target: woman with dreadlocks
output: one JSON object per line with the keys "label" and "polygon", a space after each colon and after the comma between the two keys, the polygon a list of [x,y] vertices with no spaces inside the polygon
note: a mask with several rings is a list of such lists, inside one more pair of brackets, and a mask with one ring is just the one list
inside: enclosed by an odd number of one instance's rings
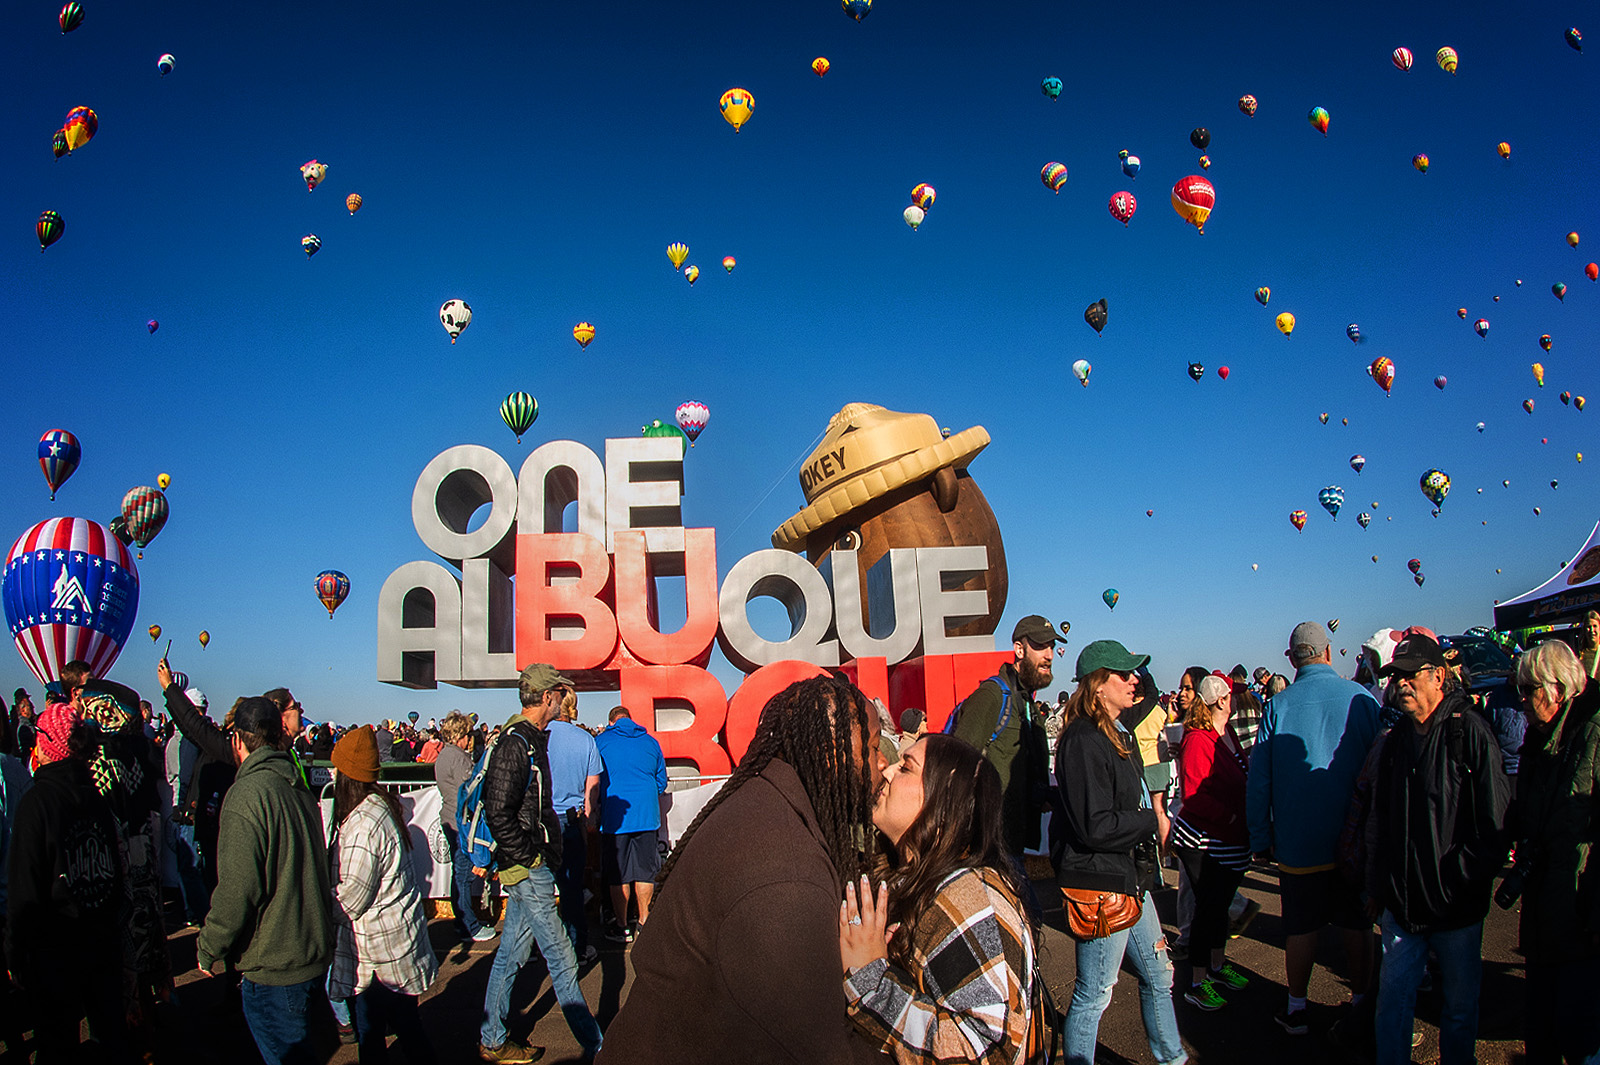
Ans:
{"label": "woman with dreadlocks", "polygon": [[877,849],[870,817],[884,767],[876,739],[878,729],[862,693],[845,679],[823,676],[792,684],[765,705],[749,748],[734,773],[691,824],[659,873],[650,922],[631,953],[635,977],[628,997],[607,1031],[599,1063],[693,1063],[732,1061],[795,1061],[815,1065],[876,1060],[876,1051],[849,1025],[839,967],[838,912],[844,886],[870,865]]}
{"label": "woman with dreadlocks", "polygon": [[871,1041],[907,1065],[953,1061],[1013,1065],[1028,1046],[1036,979],[1035,951],[1036,915],[1028,913],[1021,873],[1005,844],[999,772],[977,749],[951,735],[932,734],[918,740],[889,773],[873,812],[873,822],[889,843],[890,877],[875,893],[864,876],[858,886],[848,883],[837,921],[851,1019]]}

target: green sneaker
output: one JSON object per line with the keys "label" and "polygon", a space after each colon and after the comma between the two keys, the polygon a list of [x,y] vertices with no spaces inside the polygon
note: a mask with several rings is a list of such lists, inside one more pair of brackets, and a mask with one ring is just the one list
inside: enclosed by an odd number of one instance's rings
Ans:
{"label": "green sneaker", "polygon": [[1242,990],[1249,985],[1249,978],[1240,973],[1229,963],[1225,963],[1221,969],[1213,969],[1208,972],[1208,979],[1225,985],[1230,989],[1235,991]]}
{"label": "green sneaker", "polygon": [[1218,992],[1211,978],[1206,978],[1199,984],[1193,986],[1185,996],[1185,1000],[1199,1009],[1208,1012],[1215,1011],[1227,1005],[1227,1000]]}

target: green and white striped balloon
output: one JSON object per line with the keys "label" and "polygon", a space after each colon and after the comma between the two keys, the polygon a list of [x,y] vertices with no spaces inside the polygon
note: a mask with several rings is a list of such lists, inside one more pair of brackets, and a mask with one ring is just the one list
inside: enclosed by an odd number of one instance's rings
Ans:
{"label": "green and white striped balloon", "polygon": [[516,392],[507,396],[500,406],[500,413],[505,423],[517,437],[518,444],[522,434],[528,430],[538,417],[538,402],[533,396],[525,392]]}

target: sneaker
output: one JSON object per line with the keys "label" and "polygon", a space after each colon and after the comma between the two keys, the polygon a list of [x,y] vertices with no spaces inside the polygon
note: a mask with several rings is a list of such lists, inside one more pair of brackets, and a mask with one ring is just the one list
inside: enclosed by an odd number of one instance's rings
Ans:
{"label": "sneaker", "polygon": [[1236,991],[1242,990],[1249,985],[1250,980],[1233,967],[1231,963],[1225,963],[1221,969],[1213,969],[1207,973],[1209,980],[1225,985],[1229,989]]}
{"label": "sneaker", "polygon": [[499,934],[492,925],[484,925],[471,937],[474,942],[486,942],[495,938]]}
{"label": "sneaker", "polygon": [[1423,1034],[1422,1030],[1414,1025],[1411,1038],[1411,1047],[1414,1049],[1419,1048],[1423,1042]]}
{"label": "sneaker", "polygon": [[578,964],[582,967],[591,965],[597,960],[599,955],[597,949],[592,945],[586,945],[583,951],[577,958]]}
{"label": "sneaker", "polygon": [[1238,919],[1231,922],[1229,932],[1229,939],[1239,938],[1259,914],[1262,908],[1259,902],[1250,899]]}
{"label": "sneaker", "polygon": [[541,1046],[529,1046],[521,1044],[508,1038],[500,1047],[490,1048],[480,1044],[479,1055],[483,1061],[505,1065],[528,1065],[539,1060],[545,1052],[545,1048]]}
{"label": "sneaker", "polygon": [[353,1025],[348,1023],[340,1023],[337,1025],[340,1044],[354,1045],[358,1042]]}
{"label": "sneaker", "polygon": [[1227,1001],[1217,990],[1211,979],[1203,979],[1201,983],[1192,987],[1184,996],[1185,1000],[1199,1009],[1209,1012],[1217,1010],[1227,1005]]}
{"label": "sneaker", "polygon": [[1308,1010],[1302,1009],[1291,1012],[1286,1008],[1275,1014],[1274,1019],[1279,1026],[1288,1034],[1292,1036],[1305,1036],[1309,1033],[1308,1016]]}
{"label": "sneaker", "polygon": [[604,935],[609,940],[617,942],[631,942],[631,933],[616,922],[607,920],[604,927]]}

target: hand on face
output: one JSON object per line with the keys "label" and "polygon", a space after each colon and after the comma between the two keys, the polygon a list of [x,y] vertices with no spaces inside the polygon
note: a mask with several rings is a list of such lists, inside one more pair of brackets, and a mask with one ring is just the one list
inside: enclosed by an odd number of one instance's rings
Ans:
{"label": "hand on face", "polygon": [[845,972],[860,968],[879,958],[887,958],[887,946],[892,930],[886,927],[888,894],[887,883],[880,883],[875,899],[868,877],[864,875],[859,880],[859,893],[856,884],[847,884],[845,897],[841,904],[839,919],[840,943],[843,968]]}

